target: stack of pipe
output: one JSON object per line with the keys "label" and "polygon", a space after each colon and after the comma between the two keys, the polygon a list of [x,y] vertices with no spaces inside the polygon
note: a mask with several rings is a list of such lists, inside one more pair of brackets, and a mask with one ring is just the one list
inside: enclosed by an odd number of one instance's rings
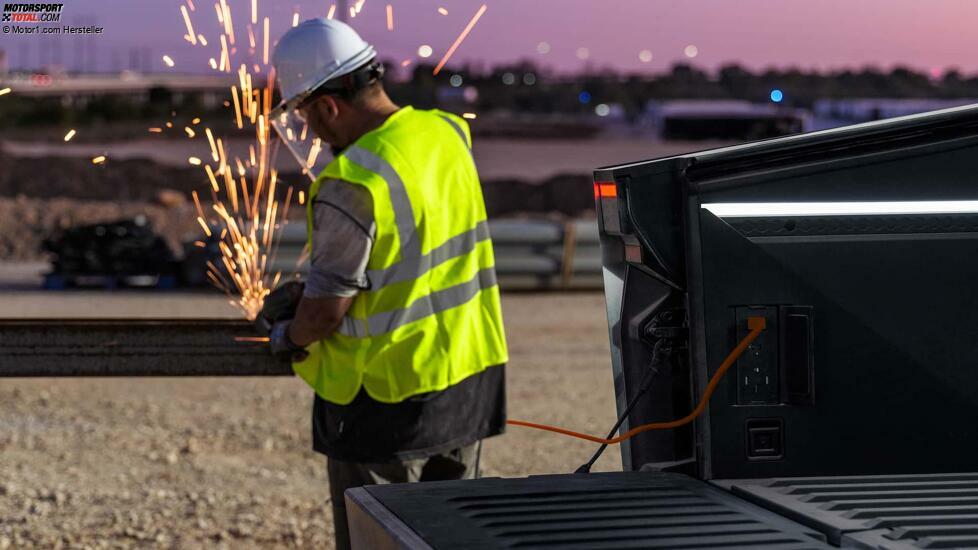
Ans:
{"label": "stack of pipe", "polygon": [[[597,222],[592,219],[580,219],[567,221],[519,219],[499,219],[488,222],[493,242],[497,274],[501,287],[515,289],[602,288],[602,266]],[[284,276],[297,273],[303,276],[308,267],[308,262],[304,260],[303,250],[306,239],[306,230],[302,224],[294,223],[284,228],[272,271],[282,270]]]}

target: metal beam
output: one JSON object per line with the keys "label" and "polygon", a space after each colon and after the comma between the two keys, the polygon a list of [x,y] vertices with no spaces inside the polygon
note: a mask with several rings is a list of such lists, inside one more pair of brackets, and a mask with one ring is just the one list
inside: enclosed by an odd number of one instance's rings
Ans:
{"label": "metal beam", "polygon": [[242,320],[210,319],[153,320],[7,319],[0,321],[0,377],[157,376],[276,376],[292,374],[291,365],[272,356],[264,342],[239,341],[240,337],[259,337],[251,323]]}

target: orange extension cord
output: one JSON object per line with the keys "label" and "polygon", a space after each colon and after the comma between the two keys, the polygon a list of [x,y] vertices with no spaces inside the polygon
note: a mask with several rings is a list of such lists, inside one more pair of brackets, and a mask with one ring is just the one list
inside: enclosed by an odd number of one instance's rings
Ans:
{"label": "orange extension cord", "polygon": [[649,423],[638,426],[616,437],[608,439],[578,432],[559,427],[543,424],[519,420],[507,420],[507,424],[548,431],[597,443],[609,445],[616,444],[631,438],[638,434],[652,430],[674,429],[692,422],[704,411],[719,381],[747,348],[759,335],[766,327],[766,319],[762,317],[748,317],[748,324],[749,332],[724,360],[709,382],[699,403],[690,414],[683,418],[667,422]]}

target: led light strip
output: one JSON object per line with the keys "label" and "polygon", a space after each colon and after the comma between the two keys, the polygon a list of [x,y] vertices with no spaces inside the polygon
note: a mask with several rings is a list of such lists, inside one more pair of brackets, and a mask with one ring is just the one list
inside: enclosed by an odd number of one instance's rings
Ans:
{"label": "led light strip", "polygon": [[860,215],[930,214],[955,214],[978,213],[978,201],[904,201],[902,202],[824,202],[766,203],[706,203],[701,206],[720,218],[741,217],[823,216]]}

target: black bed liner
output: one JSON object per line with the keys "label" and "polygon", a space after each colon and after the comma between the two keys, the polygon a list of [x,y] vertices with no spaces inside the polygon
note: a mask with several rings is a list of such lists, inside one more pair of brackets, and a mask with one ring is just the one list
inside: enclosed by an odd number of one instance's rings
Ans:
{"label": "black bed liner", "polygon": [[732,548],[801,549],[852,548],[882,550],[978,548],[978,473],[717,480],[712,485],[680,474],[656,472],[626,472],[583,475],[553,475],[514,479],[497,478],[404,485],[369,486],[347,492],[348,508],[365,510],[370,529],[375,535],[382,533],[390,544],[368,546],[395,548],[571,548],[606,549],[629,548]]}
{"label": "black bed liner", "polygon": [[553,475],[514,479],[489,478],[479,480],[425,483],[421,485],[392,485],[370,486],[347,492],[348,507],[361,506],[365,500],[375,500],[432,548],[581,548],[600,549],[639,548],[704,548],[827,549],[823,534],[767,511],[708,484],[682,475],[653,472],[621,472],[584,475]]}
{"label": "black bed liner", "polygon": [[756,480],[717,480],[717,484],[729,488],[733,493],[824,533],[831,543],[845,547],[868,548],[978,548],[978,473],[792,478],[780,478]]}

